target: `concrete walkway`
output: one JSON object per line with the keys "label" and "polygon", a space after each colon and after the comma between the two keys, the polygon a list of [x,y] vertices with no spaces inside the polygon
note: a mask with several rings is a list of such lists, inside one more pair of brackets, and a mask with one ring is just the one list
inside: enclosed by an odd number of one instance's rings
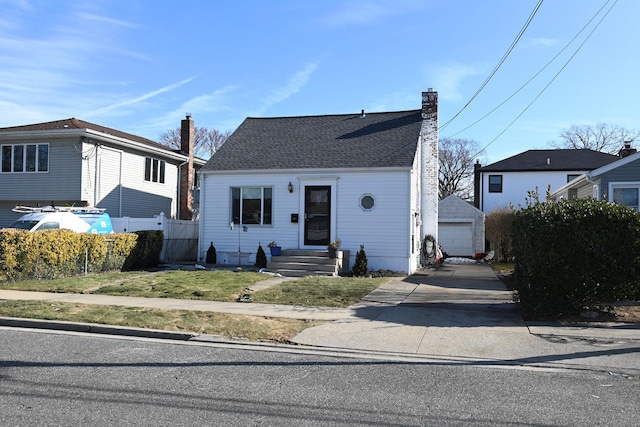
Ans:
{"label": "concrete walkway", "polygon": [[491,364],[535,365],[596,369],[608,371],[623,370],[640,376],[640,325],[594,323],[571,327],[553,323],[525,323],[512,299],[512,295],[498,279],[490,268],[482,264],[452,265],[445,263],[442,268],[417,273],[403,280],[395,279],[367,296],[362,302],[353,307],[356,311],[355,318],[341,320],[304,330],[292,340],[297,343],[312,346],[385,352],[395,352],[459,360],[473,360]]}
{"label": "concrete walkway", "polygon": [[[440,269],[419,272],[407,278],[394,278],[356,304],[345,309],[289,306],[251,303],[232,303],[177,299],[129,297],[98,295],[31,292],[0,290],[0,300],[20,300],[24,299],[165,309],[192,310],[274,317],[332,321],[323,325],[307,329],[292,339],[294,343],[319,348],[390,353],[494,364],[539,365],[631,372],[640,377],[640,325],[594,323],[577,326],[565,326],[555,323],[525,323],[512,299],[512,295],[485,264],[454,265],[445,263]],[[286,279],[272,278],[252,286],[253,290],[275,285]],[[10,319],[0,319],[0,325],[17,324]],[[137,330],[138,335],[144,335],[144,330]]]}

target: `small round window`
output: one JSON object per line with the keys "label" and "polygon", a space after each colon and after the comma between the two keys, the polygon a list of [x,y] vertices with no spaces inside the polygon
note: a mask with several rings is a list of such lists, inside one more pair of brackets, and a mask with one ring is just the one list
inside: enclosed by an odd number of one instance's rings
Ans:
{"label": "small round window", "polygon": [[363,210],[372,210],[375,205],[375,201],[374,197],[370,194],[366,194],[360,197],[360,205]]}

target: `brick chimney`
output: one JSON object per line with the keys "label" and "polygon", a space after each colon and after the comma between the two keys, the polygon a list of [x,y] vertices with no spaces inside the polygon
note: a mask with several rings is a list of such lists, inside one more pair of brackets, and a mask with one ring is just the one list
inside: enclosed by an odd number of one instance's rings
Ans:
{"label": "brick chimney", "polygon": [[631,145],[632,141],[624,141],[623,146],[623,147],[619,152],[618,154],[620,158],[623,158],[628,156],[637,152],[637,149],[631,147]]}
{"label": "brick chimney", "polygon": [[422,124],[420,137],[421,145],[421,218],[422,227],[421,236],[421,241],[428,235],[433,236],[438,242],[438,211],[439,165],[438,152],[439,148],[438,125],[438,93],[429,87],[427,92],[422,92]]}
{"label": "brick chimney", "polygon": [[181,149],[182,153],[188,156],[188,161],[180,166],[180,183],[179,196],[180,200],[179,213],[179,219],[186,220],[191,220],[193,212],[192,206],[193,202],[193,197],[192,192],[194,180],[194,169],[193,167],[195,131],[194,122],[188,112],[186,118],[181,121]]}

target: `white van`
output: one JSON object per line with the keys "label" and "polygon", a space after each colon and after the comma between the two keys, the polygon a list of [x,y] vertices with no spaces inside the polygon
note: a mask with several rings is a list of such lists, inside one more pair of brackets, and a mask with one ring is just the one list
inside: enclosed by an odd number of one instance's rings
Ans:
{"label": "white van", "polygon": [[9,228],[23,229],[30,231],[53,229],[68,229],[73,231],[82,233],[105,234],[113,233],[113,228],[109,214],[106,213],[104,209],[92,208],[60,207],[51,206],[43,207],[37,207],[17,206],[12,211],[25,214],[12,224]]}

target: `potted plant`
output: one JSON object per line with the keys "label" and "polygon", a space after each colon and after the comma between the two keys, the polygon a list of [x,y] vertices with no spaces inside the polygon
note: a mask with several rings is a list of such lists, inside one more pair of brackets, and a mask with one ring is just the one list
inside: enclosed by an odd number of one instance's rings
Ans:
{"label": "potted plant", "polygon": [[337,239],[328,244],[328,248],[329,254],[329,258],[336,258],[338,249],[341,247],[341,239]]}
{"label": "potted plant", "polygon": [[272,256],[280,256],[281,252],[281,248],[274,240],[267,245],[270,249],[270,252]]}

